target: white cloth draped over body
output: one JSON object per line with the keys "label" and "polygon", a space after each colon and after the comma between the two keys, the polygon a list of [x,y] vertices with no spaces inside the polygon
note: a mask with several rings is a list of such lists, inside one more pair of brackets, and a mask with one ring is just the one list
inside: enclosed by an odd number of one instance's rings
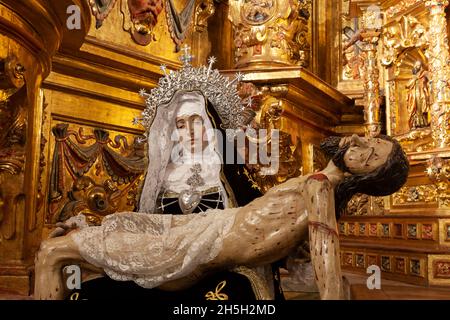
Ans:
{"label": "white cloth draped over body", "polygon": [[224,239],[229,232],[233,225],[238,208],[231,208],[223,210],[209,210],[205,213],[186,215],[166,215],[125,212],[111,215],[104,218],[101,226],[97,226],[84,228],[70,235],[78,246],[82,257],[88,262],[103,269],[110,278],[121,281],[133,281],[144,288],[153,288],[170,281],[182,278],[190,274],[199,266],[207,263],[215,258],[221,251]]}

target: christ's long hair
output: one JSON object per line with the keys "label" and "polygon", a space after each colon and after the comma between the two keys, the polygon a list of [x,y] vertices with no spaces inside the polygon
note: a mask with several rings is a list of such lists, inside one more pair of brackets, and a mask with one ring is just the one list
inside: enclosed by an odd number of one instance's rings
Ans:
{"label": "christ's long hair", "polygon": [[[381,135],[377,138],[392,142],[393,146],[385,164],[370,173],[362,174],[353,174],[349,177],[345,177],[342,182],[337,185],[335,189],[335,205],[336,217],[339,218],[346,208],[348,202],[355,194],[360,193],[366,194],[372,196],[387,196],[399,190],[406,182],[409,171],[409,163],[406,155],[397,140],[385,135]],[[344,172],[351,173],[345,164],[344,160],[344,156],[349,148],[349,144],[339,148],[339,143],[342,137],[330,137],[322,142],[321,147],[332,159],[333,163]]]}

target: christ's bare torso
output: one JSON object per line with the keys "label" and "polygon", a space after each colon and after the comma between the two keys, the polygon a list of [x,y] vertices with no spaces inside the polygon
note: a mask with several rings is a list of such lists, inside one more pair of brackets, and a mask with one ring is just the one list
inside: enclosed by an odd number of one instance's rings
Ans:
{"label": "christ's bare torso", "polygon": [[[287,256],[303,241],[308,239],[308,204],[314,196],[309,192],[306,185],[310,176],[302,176],[288,181],[271,189],[263,196],[253,201],[245,207],[240,208],[236,214],[235,221],[231,230],[225,237],[222,250],[217,257],[206,265],[201,265],[188,277],[170,282],[160,287],[164,289],[173,290],[186,287],[203,276],[219,269],[230,268],[237,266],[243,266],[254,267],[269,264]],[[320,184],[324,183],[316,181]]]}

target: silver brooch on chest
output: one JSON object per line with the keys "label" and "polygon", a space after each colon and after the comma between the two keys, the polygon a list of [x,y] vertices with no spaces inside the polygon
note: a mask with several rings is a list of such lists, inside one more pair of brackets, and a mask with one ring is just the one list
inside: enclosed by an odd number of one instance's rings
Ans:
{"label": "silver brooch on chest", "polygon": [[179,205],[184,215],[185,214],[191,214],[197,207],[200,203],[202,199],[202,194],[196,189],[199,187],[205,185],[203,178],[199,175],[202,170],[201,165],[197,163],[190,169],[193,174],[186,180],[186,184],[190,186],[190,189],[184,190],[179,194]]}

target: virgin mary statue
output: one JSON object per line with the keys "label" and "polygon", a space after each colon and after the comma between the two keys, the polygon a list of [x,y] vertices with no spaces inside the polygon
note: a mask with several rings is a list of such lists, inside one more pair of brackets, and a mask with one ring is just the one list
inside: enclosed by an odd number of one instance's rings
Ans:
{"label": "virgin mary statue", "polygon": [[[188,215],[195,214],[208,215],[208,210],[232,208],[245,205],[262,195],[249,181],[244,174],[245,158],[235,145],[234,134],[244,128],[252,121],[255,114],[249,107],[244,105],[237,91],[237,83],[241,80],[239,75],[233,80],[224,77],[216,70],[211,70],[214,59],[210,59],[209,67],[194,68],[190,65],[188,57],[184,56],[182,70],[167,73],[164,67],[165,76],[159,81],[159,85],[149,93],[141,90],[141,95],[145,97],[147,106],[142,117],[135,122],[145,126],[148,151],[148,168],[141,189],[138,211],[142,213],[155,213],[173,215]],[[113,298],[140,298],[169,301],[199,301],[211,299],[247,300],[252,299],[273,299],[280,294],[278,282],[274,280],[272,266],[256,269],[251,269],[242,267],[231,270],[224,270],[205,277],[192,287],[174,291],[155,289],[145,289],[145,285],[139,285],[129,279],[111,276],[83,283],[80,295],[81,299]],[[196,233],[194,224],[192,234]],[[191,258],[195,259],[194,252]]]}

